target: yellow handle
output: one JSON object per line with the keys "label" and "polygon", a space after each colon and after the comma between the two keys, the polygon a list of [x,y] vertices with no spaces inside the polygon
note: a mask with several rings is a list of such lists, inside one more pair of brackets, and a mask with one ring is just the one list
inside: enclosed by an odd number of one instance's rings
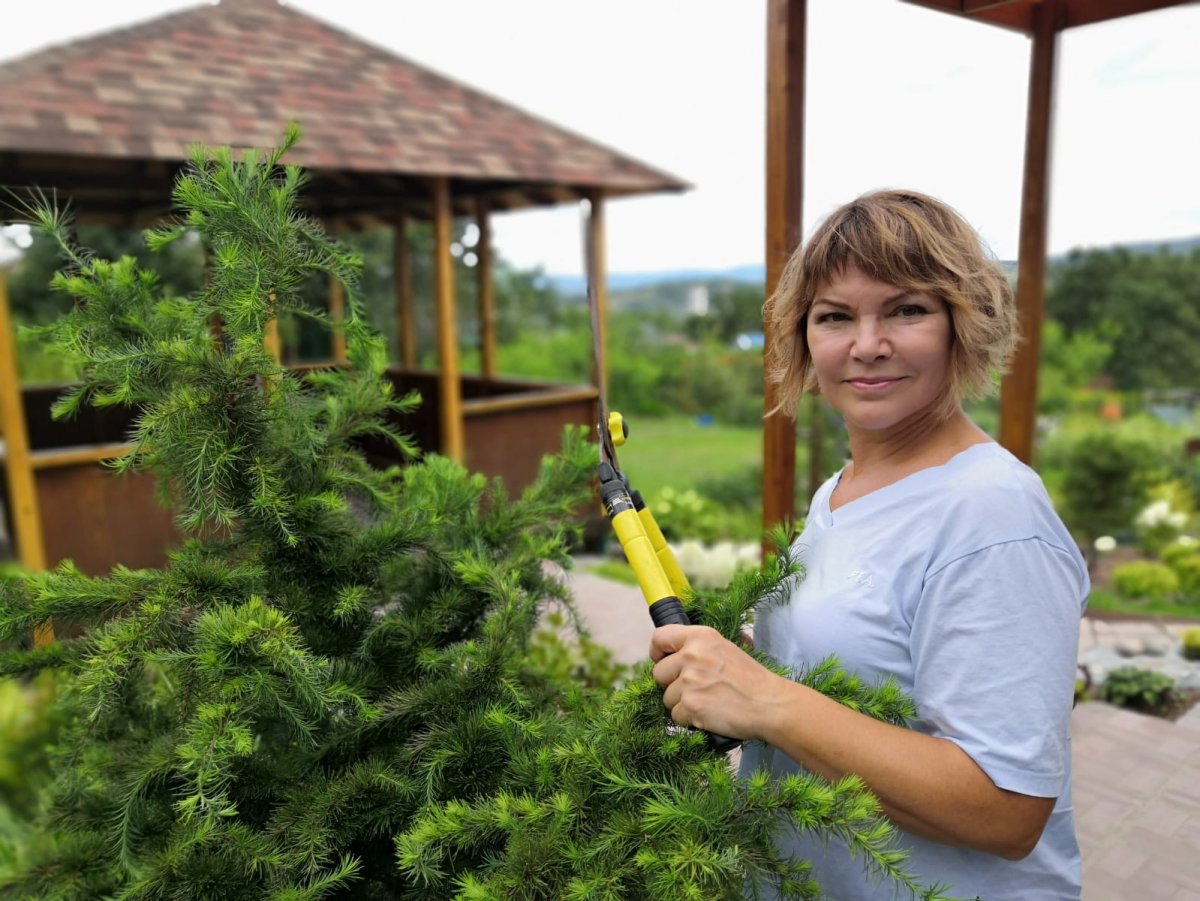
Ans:
{"label": "yellow handle", "polygon": [[676,596],[683,597],[690,592],[690,584],[680,566],[648,506],[644,506],[639,512],[644,531]]}
{"label": "yellow handle", "polygon": [[629,563],[634,572],[648,605],[675,594],[652,545],[644,530],[641,519],[633,509],[629,508],[613,516],[611,523]]}

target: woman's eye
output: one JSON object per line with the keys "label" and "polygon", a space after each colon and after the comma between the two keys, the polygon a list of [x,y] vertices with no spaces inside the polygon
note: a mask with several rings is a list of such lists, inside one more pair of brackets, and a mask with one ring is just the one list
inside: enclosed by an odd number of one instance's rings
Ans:
{"label": "woman's eye", "polygon": [[896,309],[895,314],[901,318],[914,318],[925,314],[926,310],[922,307],[918,305],[903,305]]}
{"label": "woman's eye", "polygon": [[816,321],[819,323],[826,323],[847,321],[849,317],[845,313],[838,311],[832,311],[819,314]]}

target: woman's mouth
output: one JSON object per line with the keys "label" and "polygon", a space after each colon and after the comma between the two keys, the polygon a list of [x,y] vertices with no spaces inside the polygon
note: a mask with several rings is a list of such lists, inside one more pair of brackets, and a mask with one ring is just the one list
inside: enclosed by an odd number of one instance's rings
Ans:
{"label": "woman's mouth", "polygon": [[845,380],[855,390],[863,392],[879,392],[884,391],[897,384],[902,380],[898,377],[893,378],[857,378]]}

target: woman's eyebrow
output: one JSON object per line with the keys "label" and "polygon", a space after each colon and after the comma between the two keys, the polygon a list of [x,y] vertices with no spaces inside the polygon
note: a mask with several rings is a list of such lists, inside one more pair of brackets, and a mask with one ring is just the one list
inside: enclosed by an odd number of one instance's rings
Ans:
{"label": "woman's eyebrow", "polygon": [[[843,310],[852,308],[850,304],[830,298],[819,297],[814,299],[812,304],[815,308],[819,303]],[[883,299],[883,305],[891,304],[908,299],[912,296],[913,292],[906,290],[901,290]]]}

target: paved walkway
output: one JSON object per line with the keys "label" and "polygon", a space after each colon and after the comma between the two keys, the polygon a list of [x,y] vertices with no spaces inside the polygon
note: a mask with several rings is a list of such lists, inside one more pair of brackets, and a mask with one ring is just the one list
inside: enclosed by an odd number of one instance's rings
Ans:
{"label": "paved walkway", "polygon": [[[1200,707],[1176,723],[1132,713],[1098,702],[1082,703],[1072,714],[1073,792],[1084,871],[1083,901],[1200,901]],[[596,640],[611,648],[618,659],[629,664],[644,660],[652,627],[639,589],[576,571],[568,575],[583,619]],[[1081,646],[1095,643],[1097,630],[1113,641],[1126,636],[1141,638],[1162,628],[1142,623],[1107,622],[1099,631],[1088,618],[1081,624]]]}

